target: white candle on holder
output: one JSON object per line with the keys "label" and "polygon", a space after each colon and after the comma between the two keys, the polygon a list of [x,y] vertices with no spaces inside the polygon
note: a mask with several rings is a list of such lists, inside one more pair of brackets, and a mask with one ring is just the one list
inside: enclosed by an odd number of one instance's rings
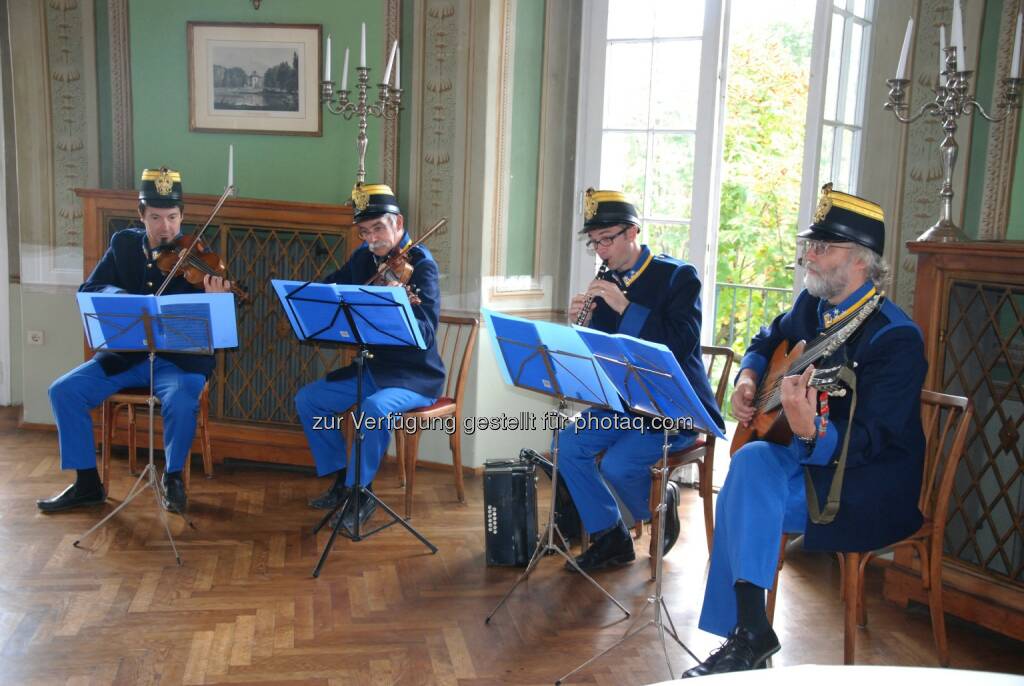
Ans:
{"label": "white candle on holder", "polygon": [[228,179],[227,183],[228,187],[233,186],[233,144],[229,144],[229,149]]}
{"label": "white candle on holder", "polygon": [[360,67],[366,68],[366,26],[364,21],[361,26],[360,60]]}
{"label": "white candle on holder", "polygon": [[347,46],[344,54],[343,71],[341,85],[341,90],[347,90],[347,77],[349,66],[349,49]]}
{"label": "white candle on holder", "polygon": [[1020,74],[1020,57],[1021,43],[1022,21],[1024,21],[1024,13],[1019,13],[1017,20],[1013,48],[1010,75],[1011,78],[1019,78]]}
{"label": "white candle on holder", "polygon": [[913,18],[909,18],[908,21],[896,73],[896,79],[906,79],[906,69],[914,23]]}
{"label": "white candle on holder", "polygon": [[945,86],[946,82],[946,77],[942,74],[946,69],[946,58],[945,51],[946,45],[945,32],[945,28],[944,24],[939,26],[939,81],[940,85]]}
{"label": "white candle on holder", "polygon": [[331,45],[332,43],[331,34],[329,34],[326,43],[326,50],[324,70],[324,81],[331,81]]}
{"label": "white candle on holder", "polygon": [[954,0],[951,33],[951,45],[956,48],[956,71],[963,72],[967,70],[966,60],[965,56],[961,9],[959,0]]}
{"label": "white candle on holder", "polygon": [[401,89],[401,70],[400,51],[399,47],[396,52],[396,63],[395,84],[394,89]]}
{"label": "white candle on holder", "polygon": [[393,44],[386,66],[382,83],[389,83],[392,70],[396,54],[397,46],[397,40],[393,42]]}

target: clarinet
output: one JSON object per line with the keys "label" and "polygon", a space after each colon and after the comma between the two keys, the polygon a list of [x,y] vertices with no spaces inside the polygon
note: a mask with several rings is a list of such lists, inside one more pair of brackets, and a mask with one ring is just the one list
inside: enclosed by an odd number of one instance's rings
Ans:
{"label": "clarinet", "polygon": [[[583,305],[576,319],[575,324],[579,326],[583,326],[593,303],[594,297],[593,295],[588,295],[585,300]],[[608,271],[607,261],[603,261],[594,279],[601,279]]]}

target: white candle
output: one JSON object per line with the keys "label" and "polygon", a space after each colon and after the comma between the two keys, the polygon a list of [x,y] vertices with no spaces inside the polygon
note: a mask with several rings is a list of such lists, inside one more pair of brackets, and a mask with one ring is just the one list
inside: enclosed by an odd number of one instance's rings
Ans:
{"label": "white candle", "polygon": [[1024,13],[1019,13],[1017,19],[1012,56],[1010,75],[1011,78],[1019,78],[1020,74],[1020,55],[1021,43],[1022,21],[1024,21]]}
{"label": "white candle", "polygon": [[908,21],[896,73],[896,79],[904,79],[906,76],[906,69],[914,23],[911,17]]}
{"label": "white candle", "polygon": [[343,70],[341,85],[341,90],[347,90],[347,77],[349,66],[349,48],[346,46],[344,55]]}
{"label": "white candle", "polygon": [[946,77],[942,74],[946,69],[946,56],[945,51],[946,45],[945,32],[945,28],[944,24],[939,26],[939,85],[946,86]]}
{"label": "white candle", "polygon": [[233,143],[229,147],[228,179],[227,183],[228,187],[233,186]]}
{"label": "white candle", "polygon": [[396,54],[397,46],[397,40],[393,42],[393,44],[386,66],[382,83],[389,83],[392,70]]}
{"label": "white candle", "polygon": [[364,21],[361,27],[360,61],[360,67],[366,68],[366,26]]}
{"label": "white candle", "polygon": [[396,52],[396,62],[395,85],[395,89],[401,89],[401,70],[400,51],[399,47]]}
{"label": "white candle", "polygon": [[324,81],[331,81],[331,47],[332,43],[331,34],[329,34],[327,38],[324,71]]}
{"label": "white candle", "polygon": [[951,33],[951,43],[956,49],[956,71],[962,72],[967,70],[964,48],[964,44],[962,24],[962,14],[959,0],[954,0]]}

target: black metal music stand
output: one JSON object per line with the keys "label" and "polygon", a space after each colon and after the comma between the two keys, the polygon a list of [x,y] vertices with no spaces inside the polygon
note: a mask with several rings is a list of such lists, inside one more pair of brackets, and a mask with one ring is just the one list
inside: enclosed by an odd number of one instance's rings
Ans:
{"label": "black metal music stand", "polygon": [[[373,359],[369,347],[381,346],[426,348],[405,294],[401,289],[355,285],[317,284],[306,282],[275,281],[274,285],[282,301],[297,337],[301,340],[326,340],[359,346],[356,356],[356,393],[355,414],[360,416],[363,399],[363,376],[366,359]],[[357,514],[363,499],[373,499],[389,516],[391,520],[363,534],[360,530],[361,523],[356,515],[354,532],[342,534],[356,543],[396,524],[401,525],[435,554],[438,548],[361,483],[362,429],[357,428],[353,449],[355,485],[341,502],[325,514],[312,531],[315,536],[336,513],[343,512],[350,501]],[[342,527],[342,518],[339,514],[327,542],[312,573],[312,577],[318,577]]]}
{"label": "black metal music stand", "polygon": [[[648,627],[656,626],[669,673],[673,674],[665,639],[666,631],[695,661],[700,662],[679,637],[663,597],[663,545],[667,505],[669,435],[678,434],[680,428],[688,430],[699,428],[724,438],[721,430],[706,411],[672,353],[665,345],[619,336],[612,336],[591,330],[580,330],[580,334],[630,410],[657,420],[662,425],[663,439],[661,463],[661,490],[658,508],[659,529],[651,533],[655,541],[655,593],[648,597],[645,606],[622,637],[611,646],[590,658],[556,681],[558,685]],[[640,622],[648,608],[653,608],[653,617],[640,626]]]}
{"label": "black metal music stand", "polygon": [[[149,421],[148,436],[148,462],[120,504],[72,543],[77,548],[80,542],[104,525],[147,488],[153,488],[156,504],[178,565],[182,565],[162,502],[164,491],[154,463],[155,439],[154,435],[155,413],[154,370],[155,358],[158,353],[212,355],[214,351],[213,324],[207,307],[207,316],[200,315],[195,309],[195,305],[178,305],[191,315],[152,314],[160,311],[155,296],[126,296],[119,294],[80,294],[80,303],[90,302],[95,309],[104,311],[83,312],[83,322],[89,347],[94,352],[147,352],[149,368],[149,395],[147,399]],[[183,513],[178,513],[190,527],[196,528],[190,519]],[[148,308],[132,313],[127,310],[147,307],[148,302],[153,304]],[[194,299],[202,299],[202,294],[195,294]]]}
{"label": "black metal music stand", "polygon": [[[554,397],[558,400],[558,416],[563,417],[570,400],[610,409],[621,409],[615,393],[602,372],[572,329],[546,322],[537,322],[483,310],[494,343],[495,353],[508,384]],[[552,430],[552,455],[551,500],[546,528],[526,568],[485,619],[487,624],[520,584],[527,579],[543,556],[552,553],[559,555],[629,617],[629,611],[594,579],[580,568],[575,559],[568,551],[570,547],[554,520],[555,504],[558,482],[558,456],[559,428],[557,422]],[[556,533],[563,546],[555,545]]]}

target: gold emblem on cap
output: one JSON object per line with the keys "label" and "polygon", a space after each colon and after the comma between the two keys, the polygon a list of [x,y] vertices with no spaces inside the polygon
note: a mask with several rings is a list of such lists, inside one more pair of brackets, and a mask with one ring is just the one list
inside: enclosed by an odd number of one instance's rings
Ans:
{"label": "gold emblem on cap", "polygon": [[173,178],[171,173],[166,167],[162,167],[159,173],[154,180],[154,185],[156,190],[159,195],[164,196],[169,195],[173,188]]}
{"label": "gold emblem on cap", "polygon": [[585,191],[584,206],[584,212],[585,220],[588,221],[594,217],[598,208],[598,203],[594,196],[594,188],[589,188]]}
{"label": "gold emblem on cap", "polygon": [[355,206],[359,211],[365,210],[367,208],[370,195],[363,189],[362,184],[356,184],[353,189],[352,194],[352,199]]}
{"label": "gold emblem on cap", "polygon": [[830,196],[833,185],[831,182],[823,185],[821,190],[821,194],[814,216],[814,222],[817,223],[823,222],[829,212],[832,208],[833,204]]}

